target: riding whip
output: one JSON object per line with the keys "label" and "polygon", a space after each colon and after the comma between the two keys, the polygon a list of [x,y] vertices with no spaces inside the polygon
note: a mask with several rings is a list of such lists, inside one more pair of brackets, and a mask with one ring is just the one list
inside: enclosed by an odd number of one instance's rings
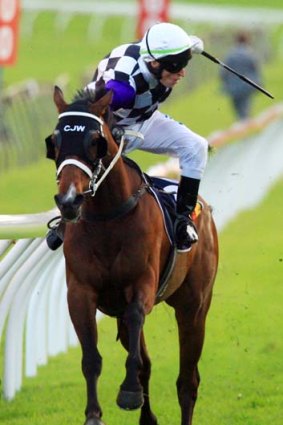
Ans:
{"label": "riding whip", "polygon": [[237,72],[233,69],[228,66],[217,58],[204,51],[203,50],[201,54],[215,63],[218,64],[238,77],[242,80],[249,84],[266,95],[272,99],[274,99],[273,95],[272,95],[267,91],[253,81],[248,78],[245,76]]}

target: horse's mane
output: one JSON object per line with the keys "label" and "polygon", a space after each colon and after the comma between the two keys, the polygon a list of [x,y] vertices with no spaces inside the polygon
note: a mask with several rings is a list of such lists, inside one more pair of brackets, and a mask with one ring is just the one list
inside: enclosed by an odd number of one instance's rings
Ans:
{"label": "horse's mane", "polygon": [[76,103],[76,104],[80,103],[81,104],[95,103],[102,95],[99,96],[99,94],[96,90],[82,89],[76,92],[72,100],[72,104]]}
{"label": "horse's mane", "polygon": [[[70,105],[68,109],[75,108],[80,111],[87,111],[90,103],[92,104],[99,100],[103,96],[107,93],[107,89],[104,87],[100,87],[95,90],[85,89],[78,90],[74,96]],[[108,107],[106,112],[103,117],[105,121],[111,129],[115,124],[115,119],[112,112],[110,108]]]}

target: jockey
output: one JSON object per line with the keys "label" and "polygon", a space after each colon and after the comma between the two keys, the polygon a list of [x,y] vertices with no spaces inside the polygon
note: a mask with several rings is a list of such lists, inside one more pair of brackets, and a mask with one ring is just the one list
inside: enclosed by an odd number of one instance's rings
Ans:
{"label": "jockey", "polygon": [[203,42],[198,37],[189,35],[179,26],[169,23],[159,23],[152,26],[145,34],[141,41],[122,45],[115,48],[99,63],[92,80],[85,89],[94,90],[102,87],[113,92],[111,108],[119,126],[142,133],[144,138],[134,137],[129,138],[123,153],[127,154],[135,149],[177,157],[179,160],[181,176],[177,196],[177,218],[175,226],[175,235],[177,250],[181,252],[189,251],[192,244],[198,240],[197,232],[190,216],[194,209],[197,201],[199,186],[207,161],[208,144],[206,140],[186,127],[158,110],[159,104],[167,98],[175,86],[185,75],[185,69],[194,54],[203,52]]}

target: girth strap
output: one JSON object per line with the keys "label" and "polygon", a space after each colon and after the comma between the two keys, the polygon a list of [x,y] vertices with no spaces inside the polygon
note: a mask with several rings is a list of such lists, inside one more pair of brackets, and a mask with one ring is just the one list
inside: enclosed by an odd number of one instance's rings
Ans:
{"label": "girth strap", "polygon": [[135,208],[138,203],[139,199],[145,194],[148,188],[148,184],[143,183],[136,193],[131,196],[124,202],[115,209],[111,210],[109,213],[101,214],[96,214],[89,211],[82,210],[81,219],[89,222],[100,221],[104,221],[116,219],[121,217],[125,215]]}

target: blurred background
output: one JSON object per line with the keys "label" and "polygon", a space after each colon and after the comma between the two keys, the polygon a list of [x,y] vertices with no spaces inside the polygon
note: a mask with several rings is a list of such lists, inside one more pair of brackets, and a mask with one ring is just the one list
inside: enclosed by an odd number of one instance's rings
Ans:
{"label": "blurred background", "polygon": [[[53,86],[57,84],[64,90],[66,98],[70,100],[77,90],[90,81],[99,60],[117,44],[138,39],[144,29],[152,23],[166,18],[180,25],[190,34],[195,34],[203,39],[207,51],[222,60],[233,45],[235,34],[240,30],[248,30],[251,35],[251,44],[259,58],[262,74],[262,85],[275,96],[275,102],[258,93],[254,96],[252,107],[252,117],[281,101],[283,95],[282,74],[283,52],[283,39],[282,10],[278,0],[244,1],[238,2],[234,6],[232,1],[200,2],[196,5],[188,1],[179,2],[166,0],[153,2],[139,0],[128,2],[107,1],[102,3],[97,1],[37,0],[23,0],[17,4],[21,7],[17,18],[14,54],[11,63],[2,64],[0,71],[0,170],[2,177],[1,192],[6,195],[1,197],[0,206],[3,213],[31,212],[52,208],[52,195],[54,188],[50,174],[53,166],[46,161],[40,165],[45,171],[45,198],[39,194],[35,206],[30,194],[18,189],[15,180],[19,180],[20,167],[25,167],[25,179],[34,168],[29,166],[44,160],[44,138],[53,131],[56,115],[52,99]],[[219,77],[220,67],[201,56],[196,55],[188,68],[186,78],[176,89],[162,109],[186,124],[195,131],[207,137],[214,132],[226,129],[234,123],[236,118],[229,99],[222,90]],[[133,155],[144,169],[154,164],[160,157],[138,153]],[[9,203],[10,193],[4,188],[10,186],[11,180],[20,202]],[[18,2],[1,0],[2,9]],[[26,202],[20,197],[20,192],[25,196]],[[28,209],[31,202],[33,211]],[[17,177],[12,173],[16,169]],[[35,187],[32,196],[37,192]]]}
{"label": "blurred background", "polygon": [[[282,202],[283,68],[283,0],[201,0],[197,2],[169,0],[55,0],[0,0],[0,216],[3,232],[8,215],[40,213],[54,208],[55,178],[55,164],[45,158],[45,137],[51,134],[57,121],[57,114],[53,101],[53,86],[59,84],[68,100],[91,79],[99,60],[117,44],[137,40],[141,31],[153,22],[167,19],[182,26],[187,32],[203,39],[206,51],[223,61],[234,44],[235,33],[246,31],[251,35],[251,46],[259,59],[263,87],[274,95],[274,101],[258,92],[253,96],[251,117],[239,122],[228,96],[223,92],[220,79],[220,67],[202,56],[195,56],[188,67],[185,78],[161,109],[207,138],[215,149],[210,155],[206,180],[212,183],[206,197],[215,200],[215,213],[219,207],[230,219],[229,225],[220,231],[220,263],[211,310],[208,316],[206,341],[200,367],[202,378],[195,416],[195,425],[282,425],[283,386],[282,293],[283,259]],[[22,235],[14,232],[0,256],[0,336],[3,329],[0,351],[1,393],[4,387],[5,370],[9,369],[15,382],[15,370],[19,368],[11,403],[0,397],[0,425],[75,425],[83,423],[85,396],[84,382],[80,370],[80,351],[66,325],[68,314],[65,299],[64,262],[62,252],[52,253],[43,248],[44,240],[37,238],[19,239]],[[146,335],[153,366],[151,390],[154,409],[161,425],[176,425],[180,423],[175,387],[178,368],[177,330],[173,311],[163,304],[157,306],[146,320]],[[104,363],[103,374],[98,385],[106,424],[131,425],[138,422],[138,413],[121,412],[115,405],[116,392],[124,374],[125,353],[115,341],[116,329],[113,320],[104,319],[99,324],[99,344]],[[21,244],[26,262],[33,260],[33,265],[23,281],[21,266],[16,270],[17,258],[9,260],[6,273],[2,279],[1,270],[17,238],[15,249]],[[169,158],[136,152],[132,156],[144,170]],[[10,346],[19,363],[6,352],[10,324],[14,331]],[[25,284],[33,303],[30,307],[20,290]],[[12,30],[15,37],[11,39],[5,27],[14,15]],[[28,348],[33,362],[32,372],[23,366],[28,361]],[[275,165],[282,173],[275,183],[272,177]],[[37,244],[42,250],[35,256],[28,248]],[[20,306],[29,310],[21,315],[17,310]],[[30,237],[25,226],[24,238]]]}

